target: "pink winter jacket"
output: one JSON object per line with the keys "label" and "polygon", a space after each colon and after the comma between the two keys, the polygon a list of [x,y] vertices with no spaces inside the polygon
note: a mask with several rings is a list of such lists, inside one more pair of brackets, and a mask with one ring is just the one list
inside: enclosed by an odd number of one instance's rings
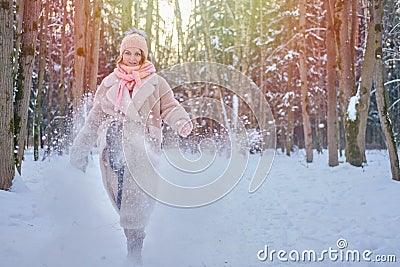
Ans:
{"label": "pink winter jacket", "polygon": [[136,109],[140,116],[140,120],[137,118],[130,118],[137,121],[136,123],[145,125],[147,135],[160,147],[162,140],[162,132],[161,128],[163,120],[176,131],[179,131],[183,124],[177,125],[177,122],[182,119],[189,121],[190,119],[184,108],[180,106],[178,101],[175,99],[172,91],[165,79],[156,74],[152,74],[142,80],[142,87],[133,93],[133,101],[131,98],[127,89],[123,91],[121,106],[121,112],[115,112],[114,107],[116,102],[119,80],[113,72],[103,80],[96,93],[93,106],[89,114],[84,127],[80,131],[74,141],[71,153],[71,163],[81,169],[86,162],[82,157],[87,156],[97,140],[97,144],[100,152],[104,149],[105,133],[110,122],[114,120],[123,120],[130,117],[128,110],[130,108]]}
{"label": "pink winter jacket", "polygon": [[116,207],[115,200],[118,185],[116,176],[108,165],[103,156],[103,152],[106,147],[106,132],[110,122],[115,120],[119,120],[129,126],[125,129],[135,129],[140,127],[144,129],[144,133],[154,149],[161,148],[162,136],[161,126],[163,121],[173,128],[172,129],[178,132],[183,125],[177,122],[181,120],[190,121],[188,114],[175,98],[171,89],[165,79],[156,74],[152,74],[142,80],[142,86],[134,91],[131,99],[127,88],[123,91],[120,112],[114,110],[117,96],[118,86],[120,81],[113,72],[103,80],[96,93],[93,106],[89,113],[84,126],[79,132],[74,141],[70,153],[70,161],[72,165],[84,170],[87,164],[87,157],[97,140],[97,144],[100,156],[100,164],[102,175],[104,185],[109,196],[120,215],[121,225],[125,228],[137,228],[146,226],[149,215],[150,206],[152,206],[147,196],[140,191],[129,176],[129,172],[125,172],[124,179],[123,199],[120,212]]}

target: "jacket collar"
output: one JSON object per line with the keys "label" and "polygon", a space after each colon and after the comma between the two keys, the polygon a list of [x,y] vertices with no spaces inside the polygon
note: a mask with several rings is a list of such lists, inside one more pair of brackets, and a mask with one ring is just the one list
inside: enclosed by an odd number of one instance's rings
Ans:
{"label": "jacket collar", "polygon": [[[133,104],[138,112],[146,101],[149,96],[152,95],[158,82],[157,74],[152,74],[142,80],[142,85],[140,88],[136,88],[133,93]],[[117,97],[119,84],[120,80],[112,73],[104,79],[104,86],[109,87],[106,94],[107,99],[111,102],[113,106],[115,106]],[[125,88],[122,93],[121,110],[125,115],[132,100],[127,89]]]}

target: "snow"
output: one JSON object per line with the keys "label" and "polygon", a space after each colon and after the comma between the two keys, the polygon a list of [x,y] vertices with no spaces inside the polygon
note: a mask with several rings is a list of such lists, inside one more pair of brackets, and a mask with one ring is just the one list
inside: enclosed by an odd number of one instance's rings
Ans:
{"label": "snow", "polygon": [[357,113],[356,106],[359,102],[359,94],[358,91],[356,95],[351,97],[349,101],[348,109],[347,110],[347,115],[349,120],[354,121],[357,119]]}
{"label": "snow", "polygon": [[277,65],[275,63],[269,66],[267,66],[265,73],[267,73],[271,71],[275,71],[277,69]]}
{"label": "snow", "polygon": [[[270,174],[259,190],[252,194],[247,193],[251,176],[259,157],[254,153],[244,177],[233,191],[219,201],[201,208],[186,209],[172,207],[157,203],[148,227],[143,252],[144,266],[361,266],[396,266],[396,263],[330,261],[327,256],[323,262],[294,261],[280,262],[276,253],[273,260],[260,261],[257,255],[267,246],[269,250],[293,251],[338,249],[336,242],[341,239],[345,239],[350,250],[371,250],[373,255],[395,255],[400,262],[400,234],[398,227],[400,216],[398,205],[400,201],[400,183],[391,180],[388,154],[384,151],[367,151],[368,164],[360,169],[345,163],[333,168],[327,166],[327,153],[314,155],[314,163],[306,163],[304,150],[297,150],[291,157],[281,154],[276,155]],[[22,177],[17,174],[11,192],[0,191],[0,248],[1,266],[23,267],[64,266],[129,266],[126,260],[124,234],[118,223],[118,218],[105,192],[101,181],[97,153],[93,154],[85,174],[71,167],[66,156],[55,156],[43,162],[34,162],[32,151],[27,151]]]}

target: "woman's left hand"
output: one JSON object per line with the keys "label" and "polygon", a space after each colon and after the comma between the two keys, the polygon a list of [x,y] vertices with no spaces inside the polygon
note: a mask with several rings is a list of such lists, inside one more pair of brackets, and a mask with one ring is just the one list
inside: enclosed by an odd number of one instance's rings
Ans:
{"label": "woman's left hand", "polygon": [[183,136],[181,137],[186,137],[192,132],[193,126],[192,122],[189,120],[179,120],[177,123],[177,125],[179,129],[179,135]]}

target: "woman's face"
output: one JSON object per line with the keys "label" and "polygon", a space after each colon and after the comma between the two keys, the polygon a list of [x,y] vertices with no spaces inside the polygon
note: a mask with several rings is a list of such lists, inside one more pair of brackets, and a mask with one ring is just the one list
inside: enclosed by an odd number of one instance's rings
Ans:
{"label": "woman's face", "polygon": [[141,64],[142,58],[142,53],[140,49],[139,48],[131,47],[133,48],[128,48],[124,50],[122,57],[122,63],[127,66],[137,66]]}

